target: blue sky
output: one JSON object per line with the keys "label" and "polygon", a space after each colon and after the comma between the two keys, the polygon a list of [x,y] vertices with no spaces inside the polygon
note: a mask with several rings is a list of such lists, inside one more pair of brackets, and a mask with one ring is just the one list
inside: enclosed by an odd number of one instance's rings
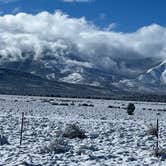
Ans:
{"label": "blue sky", "polygon": [[[5,16],[0,16],[0,64],[10,67],[13,63],[28,68],[26,65],[37,62],[41,63],[41,66],[45,66],[52,69],[61,67],[62,65],[64,70],[61,72],[72,70],[73,66],[77,71],[78,68],[80,72],[82,67],[89,68],[93,68],[108,72],[112,71],[116,73],[122,73],[125,75],[137,75],[147,70],[148,66],[152,66],[166,60],[166,25],[165,13],[166,0],[62,0],[0,0],[0,14]],[[18,13],[17,15],[5,15],[8,14],[15,14]],[[87,1],[85,2],[77,2],[79,1]]]}
{"label": "blue sky", "polygon": [[[34,14],[42,11],[46,11],[53,12],[58,9],[59,9],[73,17],[80,17],[84,16],[88,21],[92,21],[96,25],[100,27],[105,27],[112,23],[116,24],[115,31],[130,32],[136,31],[138,28],[149,25],[155,23],[165,27],[166,23],[165,14],[166,4],[166,0],[92,0],[89,2],[65,2],[62,0],[0,0],[0,11],[1,15],[12,13],[23,12],[30,13]],[[87,1],[89,0],[84,0]]]}

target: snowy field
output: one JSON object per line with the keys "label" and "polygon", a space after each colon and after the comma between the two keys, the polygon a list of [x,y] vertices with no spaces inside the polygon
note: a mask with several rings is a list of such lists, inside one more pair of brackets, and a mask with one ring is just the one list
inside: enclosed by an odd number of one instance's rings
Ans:
{"label": "snowy field", "polygon": [[[158,158],[154,156],[154,151],[156,143],[156,138],[148,133],[150,124],[155,125],[156,123],[156,115],[157,111],[160,111],[159,119],[160,135],[159,145],[162,150],[166,149],[166,103],[155,103],[133,102],[136,107],[135,114],[132,116],[127,115],[125,108],[129,102],[125,101],[94,100],[88,99],[70,99],[54,98],[34,97],[10,96],[0,95],[0,134],[8,138],[9,145],[0,145],[0,165],[14,166],[18,165],[33,166],[122,166],[166,166],[166,161],[165,156]],[[84,131],[87,138],[82,139],[78,138],[71,139],[61,136],[68,124],[73,124],[75,123]],[[22,146],[19,145],[20,139],[21,117],[23,111],[25,114],[23,139]],[[87,103],[90,106],[82,106]],[[108,108],[108,106],[116,107],[114,108]]]}

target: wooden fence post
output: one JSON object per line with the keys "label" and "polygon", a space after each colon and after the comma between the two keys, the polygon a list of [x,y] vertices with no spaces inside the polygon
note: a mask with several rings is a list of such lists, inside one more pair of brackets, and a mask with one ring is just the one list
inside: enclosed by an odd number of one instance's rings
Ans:
{"label": "wooden fence post", "polygon": [[24,112],[22,112],[22,117],[21,126],[20,139],[20,146],[22,143],[23,134],[23,130],[24,118]]}
{"label": "wooden fence post", "polygon": [[157,136],[156,147],[156,156],[159,157],[159,117],[160,113],[157,113],[157,131],[156,138]]}

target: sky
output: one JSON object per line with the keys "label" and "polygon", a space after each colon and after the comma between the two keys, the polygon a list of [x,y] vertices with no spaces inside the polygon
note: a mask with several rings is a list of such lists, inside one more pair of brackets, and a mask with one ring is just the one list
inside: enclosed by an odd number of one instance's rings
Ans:
{"label": "sky", "polygon": [[164,10],[166,6],[166,0],[0,0],[0,66],[5,67],[15,66],[23,68],[34,68],[31,66],[39,62],[44,68],[55,69],[60,67],[62,73],[75,69],[75,72],[82,71],[82,68],[92,68],[111,73],[122,73],[125,75],[137,75],[164,61],[166,62],[166,22]]}
{"label": "sky", "polygon": [[81,18],[79,17],[84,17],[90,22],[102,28],[107,27],[111,25],[112,28],[113,26],[115,31],[128,32],[132,32],[144,26],[150,25],[154,23],[162,26],[166,25],[165,13],[166,5],[166,0],[0,0],[0,15],[11,14],[15,14],[19,12],[24,12],[34,14],[38,13],[42,11],[47,11],[52,13],[56,10],[60,10],[66,13],[72,17]]}

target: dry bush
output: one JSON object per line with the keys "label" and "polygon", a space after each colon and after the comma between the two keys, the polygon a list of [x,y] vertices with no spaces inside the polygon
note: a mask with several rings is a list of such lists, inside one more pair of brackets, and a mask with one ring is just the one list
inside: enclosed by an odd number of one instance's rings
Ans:
{"label": "dry bush", "polygon": [[40,164],[35,164],[29,163],[25,161],[22,161],[18,163],[14,166],[43,166]]}
{"label": "dry bush", "polygon": [[72,101],[70,105],[73,106],[76,104]]}
{"label": "dry bush", "polygon": [[7,144],[5,145],[9,145],[9,143],[6,137],[2,135],[0,135],[0,144],[1,146]]}
{"label": "dry bush", "polygon": [[51,102],[52,105],[59,105],[59,103]]}
{"label": "dry bush", "polygon": [[70,147],[67,143],[63,138],[64,137],[57,137],[57,139],[56,137],[54,141],[53,141],[48,145],[43,148],[45,149],[41,149],[41,151],[39,152],[44,153],[56,153],[54,154],[64,153],[70,150]]}
{"label": "dry bush", "polygon": [[162,159],[160,160],[165,160],[166,158],[166,150],[165,149],[161,149],[157,150],[156,149],[153,151],[153,155],[156,157],[160,157]]}
{"label": "dry bush", "polygon": [[82,103],[84,104],[79,104],[79,106],[90,107],[94,107],[94,105],[92,104]]}
{"label": "dry bush", "polygon": [[82,130],[78,125],[74,124],[68,124],[65,129],[63,133],[63,136],[71,139],[75,138],[79,138],[82,139],[86,138],[85,131]]}
{"label": "dry bush", "polygon": [[69,106],[69,104],[67,103],[61,103],[58,105],[65,106]]}
{"label": "dry bush", "polygon": [[152,125],[150,125],[148,129],[147,134],[152,135],[157,137],[158,134],[157,127],[155,127]]}

